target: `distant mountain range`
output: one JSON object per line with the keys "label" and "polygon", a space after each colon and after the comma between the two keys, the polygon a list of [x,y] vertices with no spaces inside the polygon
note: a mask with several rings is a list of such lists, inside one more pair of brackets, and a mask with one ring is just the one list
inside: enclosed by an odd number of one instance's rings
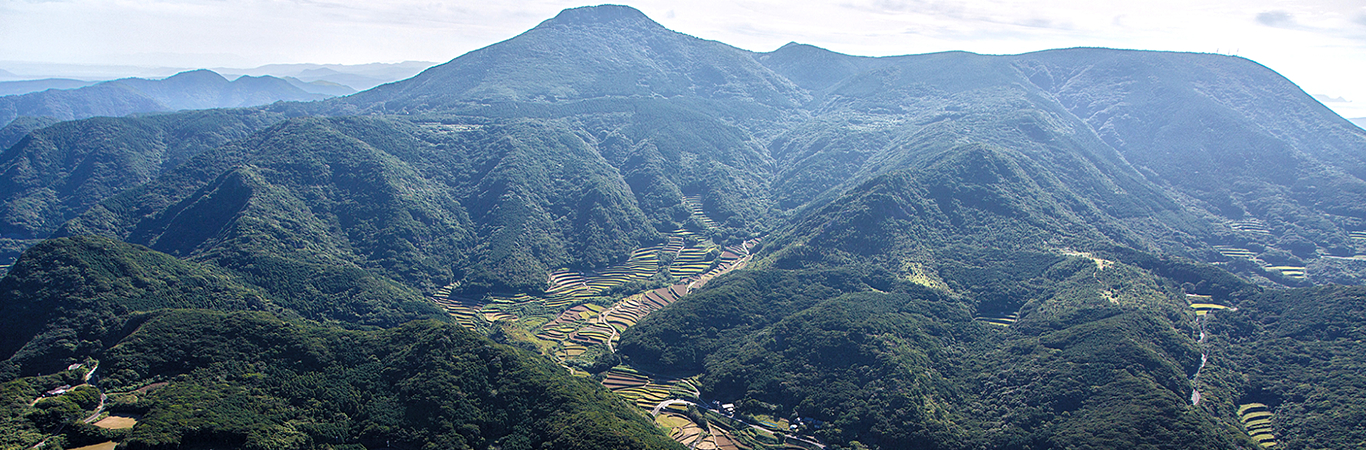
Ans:
{"label": "distant mountain range", "polygon": [[1366,117],[1361,117],[1363,118],[1356,118],[1350,119],[1353,123],[1363,128],[1366,128]]}
{"label": "distant mountain range", "polygon": [[[0,287],[0,381],[4,382],[0,444],[26,448],[56,431],[65,446],[113,439],[130,448],[190,447],[210,443],[256,448],[930,448],[1152,448],[1157,449],[1356,448],[1366,404],[1366,131],[1338,116],[1282,76],[1250,60],[1220,55],[1076,48],[1004,56],[953,52],[876,58],[852,56],[795,43],[761,54],[675,32],[627,6],[568,9],[520,35],[355,95],[318,101],[63,121],[28,117],[13,121],[0,136],[22,136],[0,154],[0,247],[16,261]],[[80,379],[97,360],[114,409],[140,421],[128,432],[103,431],[72,422],[92,414],[97,391],[33,402],[41,391]],[[219,94],[166,98],[168,110],[223,100],[221,90]],[[192,72],[174,83],[225,85],[213,72]],[[334,69],[307,67],[294,74],[301,83]],[[299,90],[287,80],[243,78],[252,81]],[[608,387],[638,407],[606,396]]]}
{"label": "distant mountain range", "polygon": [[398,63],[378,63],[353,65],[331,64],[273,64],[250,69],[216,68],[215,71],[229,76],[238,75],[292,77],[308,82],[323,81],[347,86],[356,90],[365,90],[381,84],[409,78],[436,64],[432,62],[418,61],[406,61]]}
{"label": "distant mountain range", "polygon": [[51,89],[74,89],[98,83],[98,81],[90,81],[62,78],[48,78],[46,79],[10,81],[0,81],[0,96],[19,95]]}
{"label": "distant mountain range", "polygon": [[[159,80],[132,78],[103,82],[73,89],[52,89],[40,92],[0,97],[0,122],[7,123],[19,116],[49,117],[61,120],[72,120],[98,116],[123,116],[128,114],[196,109],[255,106],[280,101],[300,101],[324,99],[348,91],[343,87],[327,83],[315,84],[266,76],[259,77],[243,76],[231,81],[211,70],[195,70]],[[333,94],[317,93],[327,90]]]}
{"label": "distant mountain range", "polygon": [[[276,64],[247,69],[239,68],[216,68],[210,69],[229,78],[236,78],[244,75],[256,77],[269,76],[289,80],[308,92],[336,95],[345,95],[386,83],[408,78],[435,64],[431,62],[408,61],[399,63],[378,63],[351,65],[341,64]],[[0,95],[18,95],[50,89],[71,89],[117,78],[160,78],[192,69],[181,69],[111,66],[98,66],[9,62],[0,62],[0,64],[20,68],[22,73],[37,74],[30,76],[18,75],[12,72],[0,70]]]}

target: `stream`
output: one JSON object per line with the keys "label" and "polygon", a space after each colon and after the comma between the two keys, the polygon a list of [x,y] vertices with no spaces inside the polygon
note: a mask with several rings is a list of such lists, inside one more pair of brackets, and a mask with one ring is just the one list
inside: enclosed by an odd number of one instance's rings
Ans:
{"label": "stream", "polygon": [[1205,322],[1206,314],[1197,315],[1196,323],[1199,330],[1199,338],[1198,343],[1201,350],[1201,362],[1191,380],[1192,390],[1190,400],[1193,406],[1197,406],[1201,400],[1201,394],[1198,389],[1198,382],[1199,376],[1206,364],[1208,359],[1208,353],[1205,342],[1207,336],[1205,328]]}

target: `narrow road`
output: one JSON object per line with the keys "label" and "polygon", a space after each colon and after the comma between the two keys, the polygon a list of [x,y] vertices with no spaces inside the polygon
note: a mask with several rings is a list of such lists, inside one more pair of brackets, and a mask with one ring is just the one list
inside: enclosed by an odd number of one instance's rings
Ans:
{"label": "narrow road", "polygon": [[670,399],[659,403],[652,410],[650,415],[654,416],[658,415],[662,410],[670,405],[674,404],[678,404],[695,405],[694,403],[683,400],[677,399]]}
{"label": "narrow road", "polygon": [[94,422],[100,415],[103,411],[107,397],[107,394],[101,394],[99,403],[93,414],[83,420],[87,424]]}

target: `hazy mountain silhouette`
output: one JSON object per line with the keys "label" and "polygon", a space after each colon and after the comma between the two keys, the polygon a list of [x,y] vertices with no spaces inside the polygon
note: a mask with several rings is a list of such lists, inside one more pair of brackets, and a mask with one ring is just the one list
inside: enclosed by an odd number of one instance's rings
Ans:
{"label": "hazy mountain silhouette", "polygon": [[230,81],[212,71],[197,70],[182,73],[160,80],[132,78],[109,81],[75,89],[43,91],[21,95],[0,97],[0,122],[6,123],[18,116],[52,117],[61,120],[72,120],[98,116],[110,116],[115,117],[138,113],[262,105],[284,100],[293,101],[324,99],[329,95],[309,93],[281,79],[273,77],[243,77]]}

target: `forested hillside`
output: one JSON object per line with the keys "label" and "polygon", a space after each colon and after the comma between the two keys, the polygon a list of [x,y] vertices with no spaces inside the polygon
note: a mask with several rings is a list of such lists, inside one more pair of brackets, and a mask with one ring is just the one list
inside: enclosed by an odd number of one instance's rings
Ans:
{"label": "forested hillside", "polygon": [[[130,448],[179,448],[211,443],[257,448],[933,448],[1354,448],[1360,445],[1361,354],[1362,292],[1366,244],[1366,132],[1330,112],[1279,74],[1246,59],[1217,55],[1078,48],[1007,56],[955,52],[875,58],[850,56],[796,43],[760,54],[670,31],[627,6],[573,8],[512,39],[476,50],[403,81],[329,101],[64,122],[19,118],[0,133],[14,142],[0,157],[0,238],[16,262],[0,285],[0,354],[8,448],[116,441]],[[35,403],[41,392],[65,384],[79,387]],[[107,413],[132,426],[92,426]]]}
{"label": "forested hillside", "polygon": [[208,110],[173,115],[136,118],[97,118],[56,124],[38,119],[17,119],[8,128],[27,128],[26,136],[0,154],[0,230],[3,258],[11,262],[25,247],[48,237],[63,223],[83,213],[115,194],[148,182],[198,153],[247,136],[283,118],[282,112],[258,110]]}

